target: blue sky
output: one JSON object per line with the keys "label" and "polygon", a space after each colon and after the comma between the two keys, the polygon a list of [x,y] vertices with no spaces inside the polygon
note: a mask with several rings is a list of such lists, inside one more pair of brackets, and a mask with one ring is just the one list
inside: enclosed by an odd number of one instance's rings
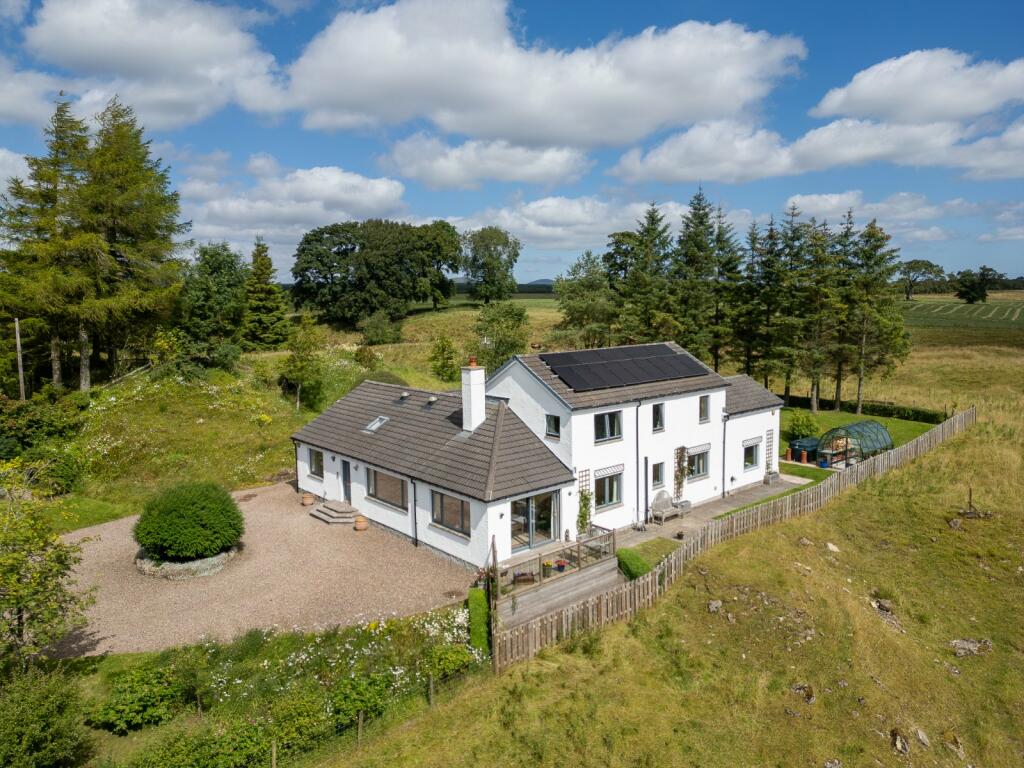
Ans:
{"label": "blue sky", "polygon": [[517,273],[521,281],[555,276],[587,248],[600,249],[608,232],[630,227],[648,201],[657,201],[675,225],[699,183],[740,231],[795,202],[808,215],[835,220],[850,206],[861,221],[876,217],[893,235],[905,258],[929,258],[952,270],[986,263],[1017,276],[1024,271],[1024,4],[1007,2],[861,2],[855,6],[785,2],[502,2],[498,0],[403,0],[381,3],[274,0],[236,4],[180,0],[0,0],[0,177],[24,171],[20,155],[41,150],[41,130],[61,89],[83,116],[93,115],[114,92],[136,107],[160,155],[170,164],[196,239],[224,239],[246,250],[256,233],[266,237],[283,278],[302,232],[334,221],[375,216],[421,221],[446,217],[462,229],[494,223],[512,230],[525,246]]}

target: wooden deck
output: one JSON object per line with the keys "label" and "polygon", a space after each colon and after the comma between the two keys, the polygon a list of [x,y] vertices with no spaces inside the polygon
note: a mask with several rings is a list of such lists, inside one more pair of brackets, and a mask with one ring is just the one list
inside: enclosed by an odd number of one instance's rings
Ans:
{"label": "wooden deck", "polygon": [[498,616],[503,629],[510,628],[567,605],[606,591],[626,581],[618,571],[617,559],[611,558],[580,570],[551,580],[520,594],[503,598],[498,602]]}

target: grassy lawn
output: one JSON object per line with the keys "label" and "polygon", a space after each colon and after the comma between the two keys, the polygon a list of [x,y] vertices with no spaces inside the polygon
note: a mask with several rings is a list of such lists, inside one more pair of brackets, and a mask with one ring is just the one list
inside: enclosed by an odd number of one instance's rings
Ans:
{"label": "grassy lawn", "polygon": [[[1019,490],[1024,482],[1024,423],[1018,383],[1024,379],[1024,358],[999,349],[917,351],[894,380],[884,383],[886,398],[935,406],[978,398],[981,422],[972,430],[910,465],[851,491],[818,513],[727,542],[698,559],[666,598],[637,618],[554,649],[498,677],[485,676],[448,702],[375,733],[360,744],[326,751],[308,764],[330,768],[337,766],[622,765],[666,766],[819,765],[836,758],[844,765],[903,765],[890,746],[891,729],[910,736],[913,764],[1020,766],[1024,710],[1024,645],[1021,640],[1020,567],[1024,566],[1024,521],[1019,514]],[[974,486],[976,503],[996,513],[991,520],[966,520],[958,533],[946,523],[964,503],[968,483]],[[955,658],[948,642],[961,637],[991,639],[994,649],[981,657]],[[888,624],[868,602],[872,593],[892,595],[897,628]],[[942,742],[957,739],[967,755],[962,762]],[[925,749],[912,737],[915,727],[927,734],[932,746]],[[711,615],[706,607],[709,599],[722,599],[726,610]],[[813,687],[813,704],[793,689],[800,683]],[[834,555],[824,547],[827,541],[840,548]]]}
{"label": "grassy lawn", "polygon": [[810,464],[802,464],[795,462],[780,462],[779,467],[780,473],[813,480],[815,484],[822,481],[834,473],[832,470],[824,469],[818,467]]}
{"label": "grassy lawn", "polygon": [[678,548],[680,542],[660,537],[641,542],[631,548],[645,560],[652,568]]}
{"label": "grassy lawn", "polygon": [[1024,291],[997,291],[991,293],[987,302],[970,306],[950,295],[919,295],[911,302],[901,302],[906,325],[916,346],[935,346],[978,345],[1024,347]]}
{"label": "grassy lawn", "polygon": [[[920,422],[908,421],[894,418],[859,415],[842,411],[821,411],[815,416],[820,428],[819,437],[830,429],[847,424],[864,420],[874,420],[885,426],[893,440],[895,446],[900,446],[926,432],[936,425]],[[789,408],[782,408],[780,427],[781,436],[780,445],[780,455],[784,455],[789,442],[792,438],[789,428],[789,424],[794,412],[805,409]]]}

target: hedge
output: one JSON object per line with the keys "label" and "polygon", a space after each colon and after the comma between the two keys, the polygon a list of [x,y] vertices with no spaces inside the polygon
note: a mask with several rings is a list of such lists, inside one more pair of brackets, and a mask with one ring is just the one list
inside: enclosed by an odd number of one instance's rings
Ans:
{"label": "hedge", "polygon": [[629,580],[633,580],[651,571],[651,567],[647,561],[638,552],[631,548],[625,547],[617,550],[618,567]]}
{"label": "hedge", "polygon": [[469,613],[469,637],[471,646],[485,653],[489,653],[489,606],[485,590],[475,587],[468,590],[467,605]]}
{"label": "hedge", "polygon": [[68,768],[84,764],[92,754],[92,746],[89,734],[82,722],[78,682],[58,672],[45,672],[31,668],[28,672],[17,674],[0,687],[0,766],[43,768]]}
{"label": "hedge", "polygon": [[[862,405],[861,415],[887,417],[933,424],[940,424],[949,416],[946,412],[937,410],[877,401],[864,401]],[[809,409],[811,402],[809,397],[790,395],[786,407]],[[844,401],[840,404],[843,412],[856,413],[856,401]],[[826,399],[819,399],[819,410],[827,411],[832,409],[834,401]],[[776,395],[785,400],[784,395]]]}

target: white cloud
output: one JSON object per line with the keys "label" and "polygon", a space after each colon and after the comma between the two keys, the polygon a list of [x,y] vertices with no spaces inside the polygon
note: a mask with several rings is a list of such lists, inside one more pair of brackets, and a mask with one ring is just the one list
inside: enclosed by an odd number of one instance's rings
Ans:
{"label": "white cloud", "polygon": [[182,186],[185,214],[193,219],[193,235],[198,241],[225,240],[240,248],[249,248],[256,233],[263,235],[270,245],[279,269],[290,258],[299,239],[309,229],[346,220],[403,215],[405,210],[403,199],[404,187],[400,182],[386,177],[370,178],[333,166],[291,170],[258,178],[254,184],[245,186],[223,180],[219,182],[208,179],[189,179]]}
{"label": "white cloud", "polygon": [[1017,59],[1006,64],[991,61],[974,62],[968,54],[948,49],[929,49],[916,51],[883,61],[857,73],[846,86],[831,89],[810,114],[823,117],[840,115],[867,118],[876,118],[892,122],[941,122],[974,118],[994,111],[1006,104],[1024,100],[1024,59]]}
{"label": "white cloud", "polygon": [[29,0],[0,0],[0,23],[4,23],[19,24],[24,18],[28,10],[29,4]]}
{"label": "white cloud", "polygon": [[956,146],[951,150],[943,163],[941,157],[937,158],[937,164],[947,164],[967,169],[967,177],[981,180],[990,179],[1015,178],[1024,176],[1024,118],[1019,118],[1000,134],[981,138],[969,144]]}
{"label": "white cloud", "polygon": [[114,93],[136,108],[144,124],[152,128],[172,128],[199,121],[233,101],[252,111],[275,111],[283,105],[274,81],[276,65],[272,56],[261,49],[257,39],[244,28],[256,17],[236,9],[189,0],[46,0],[35,14],[34,24],[25,30],[25,46],[38,58],[74,71],[81,79],[74,91],[80,95],[82,114],[96,113]]}
{"label": "white cloud", "polygon": [[46,74],[29,70],[16,70],[11,62],[0,53],[0,122],[21,122],[39,125],[45,122],[52,112],[52,105],[48,99],[48,95],[58,90],[58,82],[56,78]]}
{"label": "white cloud", "polygon": [[[453,219],[452,223],[462,229],[472,229],[491,224],[507,229],[519,238],[527,247],[543,250],[579,252],[586,249],[603,250],[610,232],[634,229],[648,206],[648,202],[620,202],[603,200],[595,196],[570,197],[549,196],[529,201],[520,201],[508,206],[487,209],[471,216]],[[687,206],[677,202],[669,201],[657,205],[675,230]]]}
{"label": "white cloud", "polygon": [[7,178],[18,176],[22,178],[26,177],[28,170],[27,165],[22,155],[0,147],[0,191],[5,191]]}
{"label": "white cloud", "polygon": [[514,181],[549,185],[576,180],[589,169],[590,163],[582,150],[565,147],[532,148],[512,145],[503,140],[489,141],[469,140],[458,146],[452,146],[435,137],[420,133],[396,143],[386,162],[404,176],[419,180],[434,188],[474,188],[483,180]]}
{"label": "white cloud", "polygon": [[977,238],[981,241],[985,242],[1008,241],[1019,241],[1024,240],[1024,226],[1017,226],[1013,227],[997,227],[996,231],[992,233],[986,233]]}
{"label": "white cloud", "polygon": [[956,236],[954,233],[939,226],[932,226],[924,228],[915,228],[896,233],[904,242],[934,242],[948,240]]}
{"label": "white cloud", "polygon": [[280,172],[280,166],[275,157],[268,153],[264,152],[260,152],[250,156],[247,162],[246,168],[249,174],[255,177],[265,177],[278,175]]}
{"label": "white cloud", "polygon": [[[924,194],[908,192],[898,192],[878,201],[871,202],[865,201],[861,190],[849,190],[838,193],[810,194],[797,194],[788,198],[785,206],[795,205],[804,215],[836,222],[851,208],[857,220],[864,221],[875,218],[896,228],[902,227],[904,231],[909,232],[912,224],[952,216],[970,215],[978,212],[979,207],[960,198],[937,203],[930,202]],[[927,230],[916,227],[921,240],[925,239]],[[931,239],[936,239],[936,232],[931,232]]]}
{"label": "white cloud", "polygon": [[941,153],[948,150],[964,133],[956,124],[898,125],[843,119],[809,131],[794,142],[788,143],[776,132],[737,121],[717,121],[699,124],[669,137],[646,152],[636,148],[626,152],[611,172],[631,182],[650,181],[673,182],[692,181],[716,181],[736,183],[778,176],[793,175],[835,167],[885,161],[910,166],[940,164]]}
{"label": "white cloud", "polygon": [[593,146],[637,140],[656,130],[703,120],[740,115],[757,105],[806,53],[801,40],[751,31],[735,23],[708,24],[690,21],[665,30],[649,28],[636,35],[569,50],[523,45],[516,36],[505,0],[400,0],[393,4],[367,10],[342,11],[308,46],[289,70],[293,105],[305,111],[305,124],[312,128],[343,129],[426,119],[443,132],[538,146]]}

